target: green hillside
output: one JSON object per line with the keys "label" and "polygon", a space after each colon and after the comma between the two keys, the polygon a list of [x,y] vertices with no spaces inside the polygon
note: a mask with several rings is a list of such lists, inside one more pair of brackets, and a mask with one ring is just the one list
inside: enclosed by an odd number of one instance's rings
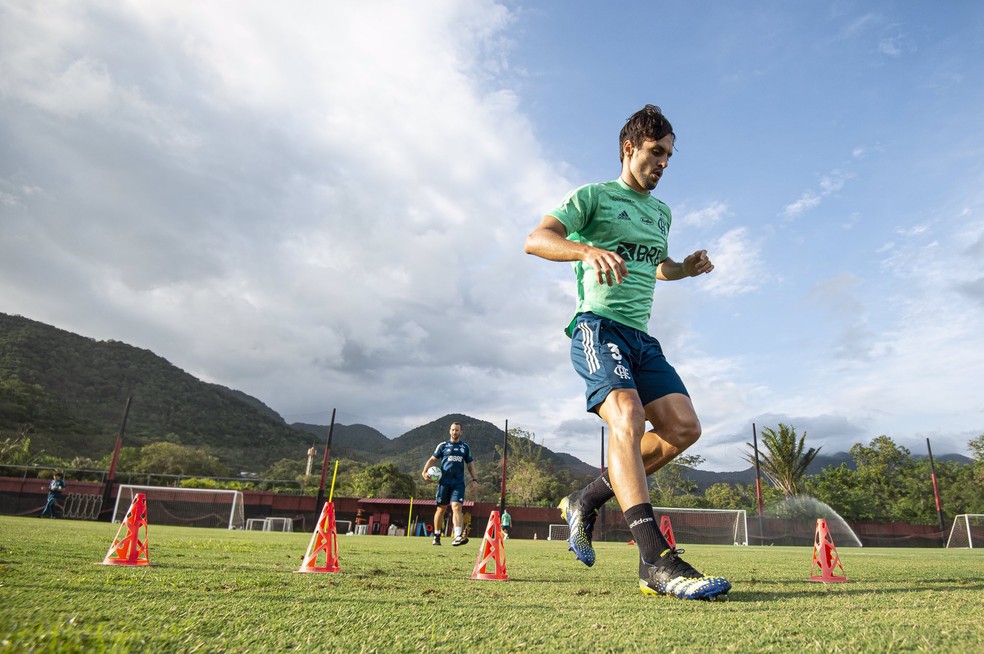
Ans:
{"label": "green hillside", "polygon": [[125,445],[137,447],[163,439],[203,448],[235,470],[261,470],[280,458],[302,458],[310,438],[287,425],[273,410],[241,392],[200,381],[152,352],[115,341],[97,341],[21,317],[0,314],[0,429],[9,432],[30,426],[32,449],[65,458],[80,456],[99,459],[112,451],[128,396],[132,398],[126,429]]}

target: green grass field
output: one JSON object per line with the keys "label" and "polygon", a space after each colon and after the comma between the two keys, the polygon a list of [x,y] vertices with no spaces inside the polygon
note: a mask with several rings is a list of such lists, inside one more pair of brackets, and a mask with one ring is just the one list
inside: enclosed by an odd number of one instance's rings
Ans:
{"label": "green grass field", "polygon": [[339,536],[339,574],[295,574],[312,535],[149,526],[150,567],[100,566],[119,527],[112,524],[0,516],[0,652],[526,652],[984,652],[984,552],[978,550],[837,548],[849,582],[836,584],[809,583],[813,548],[688,546],[686,558],[705,572],[729,577],[734,585],[729,602],[691,602],[643,596],[636,587],[636,548],[625,544],[599,543],[597,563],[591,570],[574,561],[563,542],[512,540],[506,542],[508,581],[471,580],[481,537],[460,548],[430,546],[430,539],[369,536]]}

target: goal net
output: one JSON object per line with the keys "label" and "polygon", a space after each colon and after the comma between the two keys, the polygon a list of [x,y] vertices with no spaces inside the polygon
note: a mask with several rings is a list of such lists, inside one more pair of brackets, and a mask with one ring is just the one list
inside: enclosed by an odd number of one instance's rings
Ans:
{"label": "goal net", "polygon": [[568,524],[550,524],[548,528],[548,533],[547,540],[562,540],[566,541],[570,535],[570,530]]}
{"label": "goal net", "polygon": [[[654,512],[658,525],[664,516],[668,516],[676,543],[695,544],[728,544],[748,546],[747,515],[745,510],[733,510],[654,507]],[[568,524],[551,524],[548,528],[548,540],[566,540],[570,537]]]}
{"label": "goal net", "polygon": [[143,493],[146,498],[148,524],[227,528],[232,529],[241,529],[245,527],[243,495],[241,491],[213,489],[179,488],[131,485],[121,485],[116,499],[112,521],[115,523],[123,521],[136,494]]}
{"label": "goal net", "polygon": [[735,510],[653,507],[657,521],[661,521],[663,516],[668,516],[676,543],[687,544],[723,544],[748,546],[747,514],[745,510]]}
{"label": "goal net", "polygon": [[984,546],[984,514],[960,514],[955,517],[946,545],[947,548],[971,548]]}

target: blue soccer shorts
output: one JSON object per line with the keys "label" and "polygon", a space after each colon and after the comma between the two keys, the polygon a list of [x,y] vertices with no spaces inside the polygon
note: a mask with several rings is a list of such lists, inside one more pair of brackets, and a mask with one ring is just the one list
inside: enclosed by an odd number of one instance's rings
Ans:
{"label": "blue soccer shorts", "polygon": [[583,313],[576,318],[571,345],[571,359],[575,369],[586,383],[585,399],[588,412],[597,412],[598,408],[613,389],[636,389],[644,406],[652,401],[673,393],[689,395],[683,382],[675,370],[667,361],[658,340],[646,333],[591,313]]}
{"label": "blue soccer shorts", "polygon": [[449,484],[439,483],[436,491],[436,495],[435,499],[438,506],[446,506],[450,503],[457,502],[464,502],[465,494],[465,483],[462,481],[458,483]]}

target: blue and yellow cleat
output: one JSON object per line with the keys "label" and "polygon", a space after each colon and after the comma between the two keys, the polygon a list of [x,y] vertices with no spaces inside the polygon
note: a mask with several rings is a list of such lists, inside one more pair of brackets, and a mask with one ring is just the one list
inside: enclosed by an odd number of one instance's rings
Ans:
{"label": "blue and yellow cleat", "polygon": [[649,595],[663,595],[685,600],[723,601],[728,599],[727,593],[731,588],[731,584],[727,579],[720,577],[712,577],[703,575],[679,557],[683,550],[669,549],[663,553],[655,566],[640,560],[639,575],[639,585],[642,592]]}
{"label": "blue and yellow cleat", "polygon": [[570,534],[568,539],[569,545],[569,551],[573,551],[577,559],[589,567],[595,563],[595,552],[592,545],[592,532],[598,510],[585,511],[580,501],[580,490],[564,498],[558,506],[561,512],[561,517],[568,523]]}

